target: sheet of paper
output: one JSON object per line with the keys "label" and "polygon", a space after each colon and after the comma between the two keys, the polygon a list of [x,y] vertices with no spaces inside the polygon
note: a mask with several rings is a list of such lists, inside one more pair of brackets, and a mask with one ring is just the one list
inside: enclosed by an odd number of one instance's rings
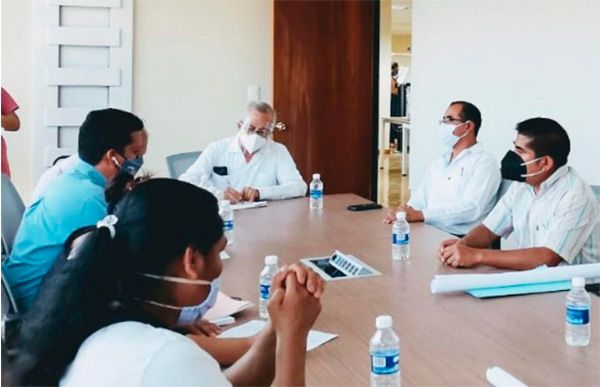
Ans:
{"label": "sheet of paper", "polygon": [[235,204],[231,205],[231,209],[234,210],[238,210],[254,208],[262,207],[267,206],[267,201],[256,201],[254,202],[242,202]]}
{"label": "sheet of paper", "polygon": [[494,274],[463,274],[435,275],[430,285],[432,294],[456,291],[504,286],[531,284],[554,282],[569,280],[574,277],[592,278],[595,280],[600,277],[600,263],[592,264],[568,265],[541,269],[537,269],[515,272],[509,272]]}
{"label": "sheet of paper", "polygon": [[[246,323],[223,332],[219,337],[224,338],[237,338],[253,336],[262,330],[265,325],[265,321],[257,320],[253,320]],[[310,330],[307,341],[307,351],[310,351],[337,337],[338,335],[314,330]]]}
{"label": "sheet of paper", "polygon": [[209,320],[210,322],[219,326],[229,325],[235,323],[235,318],[231,316],[227,316],[227,317],[213,319]]}
{"label": "sheet of paper", "polygon": [[221,292],[219,292],[216,299],[215,305],[210,309],[207,312],[203,317],[204,319],[209,320],[214,320],[219,319],[236,314],[237,313],[254,305],[252,302],[241,300],[236,300],[228,296]]}
{"label": "sheet of paper", "polygon": [[486,374],[487,379],[490,384],[496,387],[526,387],[528,386],[507,372],[503,369],[499,367],[493,367],[487,369]]}
{"label": "sheet of paper", "polygon": [[488,288],[475,289],[467,290],[466,292],[471,295],[478,298],[484,298],[506,296],[524,294],[542,293],[569,290],[571,287],[571,282],[567,280],[565,281],[550,282],[544,283],[519,285],[503,286]]}

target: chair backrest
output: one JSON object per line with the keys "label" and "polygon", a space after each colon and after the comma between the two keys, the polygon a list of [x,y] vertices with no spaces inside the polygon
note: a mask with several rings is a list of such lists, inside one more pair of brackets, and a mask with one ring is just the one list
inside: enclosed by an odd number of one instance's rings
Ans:
{"label": "chair backrest", "polygon": [[169,172],[170,177],[176,179],[182,174],[197,160],[201,153],[201,151],[195,151],[191,152],[188,152],[171,155],[166,157],[166,160]]}
{"label": "chair backrest", "polygon": [[512,180],[504,179],[502,179],[498,190],[497,195],[496,201],[499,201],[502,197],[508,190],[510,186],[513,182]]}
{"label": "chair backrest", "polygon": [[2,247],[5,254],[9,254],[12,250],[14,239],[23,215],[25,207],[16,189],[8,177],[2,174],[1,179],[1,221]]}
{"label": "chair backrest", "polygon": [[1,308],[2,318],[9,314],[18,314],[18,308],[15,301],[9,286],[8,286],[2,274],[1,283]]}
{"label": "chair backrest", "polygon": [[3,361],[13,359],[17,351],[15,345],[18,334],[22,316],[19,312],[16,304],[9,287],[2,275],[1,284],[1,324],[0,328],[1,336]]}
{"label": "chair backrest", "polygon": [[600,186],[591,186],[591,188],[595,195],[599,203],[600,203]]}

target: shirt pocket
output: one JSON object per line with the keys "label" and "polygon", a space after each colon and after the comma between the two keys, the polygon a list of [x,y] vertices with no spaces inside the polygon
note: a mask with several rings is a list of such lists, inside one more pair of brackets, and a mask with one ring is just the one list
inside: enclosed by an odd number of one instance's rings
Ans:
{"label": "shirt pocket", "polygon": [[460,168],[454,168],[445,172],[442,177],[442,189],[443,195],[447,200],[452,202],[461,199],[463,193],[466,185],[466,173],[462,167]]}

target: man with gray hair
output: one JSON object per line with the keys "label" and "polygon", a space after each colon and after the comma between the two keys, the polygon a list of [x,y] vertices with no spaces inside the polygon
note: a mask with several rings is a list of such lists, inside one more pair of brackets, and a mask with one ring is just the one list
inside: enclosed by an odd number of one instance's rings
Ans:
{"label": "man with gray hair", "polygon": [[179,179],[222,194],[223,198],[235,203],[242,201],[273,200],[302,196],[306,193],[307,187],[286,147],[272,140],[272,133],[276,118],[275,110],[266,102],[251,102],[248,106],[244,120],[238,123],[238,132],[236,136],[211,143],[189,169],[179,177]]}

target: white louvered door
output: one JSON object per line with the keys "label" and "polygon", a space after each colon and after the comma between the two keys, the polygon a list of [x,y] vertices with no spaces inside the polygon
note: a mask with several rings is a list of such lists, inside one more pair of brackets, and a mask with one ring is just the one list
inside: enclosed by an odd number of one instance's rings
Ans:
{"label": "white louvered door", "polygon": [[33,22],[33,126],[33,174],[35,179],[60,156],[73,154],[77,148],[78,129],[89,111],[109,107],[131,110],[132,96],[133,0],[32,0],[34,5]]}

